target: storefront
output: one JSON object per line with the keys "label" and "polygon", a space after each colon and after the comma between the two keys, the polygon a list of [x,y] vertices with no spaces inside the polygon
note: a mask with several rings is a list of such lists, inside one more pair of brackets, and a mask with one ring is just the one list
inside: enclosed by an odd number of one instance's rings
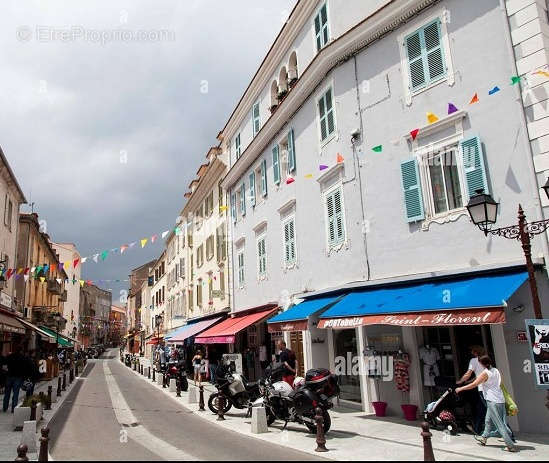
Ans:
{"label": "storefront", "polygon": [[25,326],[14,316],[8,313],[0,312],[0,339],[1,347],[0,353],[4,356],[9,354],[13,349],[16,344],[23,341],[25,333]]}
{"label": "storefront", "polygon": [[229,353],[234,353],[242,355],[243,374],[251,381],[258,380],[269,363],[272,355],[272,348],[271,337],[268,331],[266,321],[278,308],[275,304],[238,313],[203,332],[195,338],[195,344],[202,344],[206,347],[213,344],[222,345],[221,349],[225,349]]}
{"label": "storefront", "polygon": [[[543,393],[535,391],[532,380],[523,370],[524,359],[518,354],[527,348],[521,345],[525,314],[532,310],[526,272],[520,268],[464,274],[435,279],[401,282],[382,286],[376,285],[349,293],[320,315],[319,328],[327,331],[331,369],[339,374],[342,387],[342,398],[350,404],[355,403],[369,413],[374,413],[373,402],[386,402],[387,415],[403,416],[401,405],[415,405],[421,413],[427,404],[437,399],[447,387],[455,387],[456,382],[467,370],[471,345],[479,346],[492,356],[506,381],[506,386],[518,402],[527,407],[532,395],[539,396],[538,410],[532,410],[531,418],[540,422],[549,421],[539,410],[543,402]],[[514,416],[510,421],[514,428],[533,433],[536,428],[530,420],[520,414],[518,420]],[[538,272],[538,285],[542,301],[549,297],[549,287],[546,274]]]}

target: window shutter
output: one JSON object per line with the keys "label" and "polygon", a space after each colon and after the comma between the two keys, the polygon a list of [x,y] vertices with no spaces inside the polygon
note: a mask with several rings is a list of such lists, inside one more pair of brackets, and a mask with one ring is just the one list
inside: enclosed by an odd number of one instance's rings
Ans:
{"label": "window shutter", "polygon": [[290,129],[290,130],[287,137],[288,155],[288,173],[293,173],[296,167],[295,149],[294,138],[294,133],[293,129]]}
{"label": "window shutter", "polygon": [[416,158],[412,158],[401,162],[401,168],[402,186],[403,188],[407,222],[413,222],[423,220],[425,216],[424,211],[418,164]]}
{"label": "window shutter", "polygon": [[423,57],[423,47],[421,37],[421,31],[418,31],[404,39],[407,50],[410,79],[410,87],[412,91],[422,88],[426,83],[426,78]]}
{"label": "window shutter", "polygon": [[267,194],[267,183],[266,160],[262,160],[261,167],[262,195],[265,197]]}
{"label": "window shutter", "polygon": [[475,194],[476,190],[483,189],[485,193],[489,193],[484,152],[483,151],[481,141],[477,136],[460,141],[460,147],[463,163],[468,196],[469,198]]}
{"label": "window shutter", "polygon": [[235,193],[232,193],[231,196],[231,213],[233,221],[236,222],[236,217],[237,219],[236,212],[236,197]]}
{"label": "window shutter", "polygon": [[336,236],[335,229],[335,217],[334,198],[333,194],[327,195],[326,201],[328,221],[328,240],[331,245],[335,243]]}
{"label": "window shutter", "polygon": [[246,214],[246,200],[245,202],[246,196],[245,198],[246,192],[245,187],[245,183],[243,182],[241,186],[241,190],[240,194],[241,194],[240,200],[241,204],[241,212],[243,216]]}
{"label": "window shutter", "polygon": [[284,226],[284,233],[285,253],[285,259],[286,263],[290,262],[290,253],[289,246],[290,248],[289,228],[289,222],[287,222]]}
{"label": "window shutter", "polygon": [[278,185],[280,182],[280,172],[279,151],[279,146],[275,145],[272,150],[273,162],[273,171],[274,183]]}
{"label": "window shutter", "polygon": [[326,103],[327,119],[327,123],[328,135],[333,133],[335,129],[333,109],[332,94],[332,89],[329,89],[326,93]]}
{"label": "window shutter", "polygon": [[342,193],[340,188],[334,192],[334,201],[335,223],[336,240],[338,244],[344,241],[345,234],[345,230],[343,208],[342,199],[341,197]]}
{"label": "window shutter", "polygon": [[327,139],[326,138],[328,134],[327,130],[326,113],[325,95],[319,100],[318,104],[319,112],[320,125],[321,135],[321,140]]}
{"label": "window shutter", "polygon": [[427,66],[429,74],[429,80],[432,81],[436,80],[446,74],[446,67],[444,61],[443,51],[441,43],[441,38],[440,21],[438,20],[423,28],[426,53]]}
{"label": "window shutter", "polygon": [[250,197],[250,201],[253,208],[256,204],[255,187],[255,173],[253,172],[249,174],[249,181],[250,185],[249,187]]}

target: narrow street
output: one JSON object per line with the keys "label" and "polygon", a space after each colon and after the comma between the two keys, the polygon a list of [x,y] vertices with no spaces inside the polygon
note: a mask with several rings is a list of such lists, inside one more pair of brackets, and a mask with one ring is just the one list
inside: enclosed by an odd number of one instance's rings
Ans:
{"label": "narrow street", "polygon": [[50,454],[56,460],[203,460],[312,460],[311,455],[289,450],[283,447],[256,441],[218,427],[203,420],[164,396],[161,392],[145,382],[136,380],[135,375],[118,361],[117,350],[110,350],[98,360],[90,360],[84,372],[51,424],[51,443]]}

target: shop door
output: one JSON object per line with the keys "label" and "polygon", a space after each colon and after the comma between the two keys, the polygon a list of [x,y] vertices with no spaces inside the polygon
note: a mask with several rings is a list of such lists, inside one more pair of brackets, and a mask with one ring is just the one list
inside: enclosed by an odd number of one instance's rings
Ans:
{"label": "shop door", "polygon": [[343,371],[338,375],[341,391],[340,395],[341,399],[361,403],[360,375],[352,375],[352,365],[347,365],[347,359],[357,357],[358,353],[358,342],[356,329],[343,329],[341,330],[333,330],[335,362],[337,368],[338,365],[344,365]]}
{"label": "shop door", "polygon": [[303,340],[303,335],[302,331],[296,331],[290,333],[290,349],[295,353],[298,364],[297,375],[298,376],[304,377],[304,363]]}

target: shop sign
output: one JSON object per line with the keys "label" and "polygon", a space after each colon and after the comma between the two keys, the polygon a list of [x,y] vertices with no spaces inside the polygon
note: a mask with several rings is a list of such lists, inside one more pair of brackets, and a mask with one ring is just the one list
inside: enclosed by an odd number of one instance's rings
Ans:
{"label": "shop sign", "polygon": [[13,308],[12,307],[12,299],[9,295],[2,291],[0,293],[0,305],[1,305],[9,309]]}
{"label": "shop sign", "polygon": [[438,312],[406,313],[386,315],[372,315],[360,317],[321,319],[318,325],[319,328],[325,328],[344,329],[367,325],[373,325],[377,324],[399,326],[452,326],[467,325],[500,324],[505,323],[505,314],[502,308],[497,308],[493,309],[480,309],[454,310],[446,312]]}
{"label": "shop sign", "polygon": [[549,319],[525,319],[529,347],[533,364],[532,370],[535,378],[535,384],[538,389],[549,389]]}
{"label": "shop sign", "polygon": [[237,372],[235,373],[243,374],[242,358],[242,354],[233,353],[235,354],[223,354],[222,358],[223,364],[230,366],[232,372]]}
{"label": "shop sign", "polygon": [[301,320],[299,321],[280,322],[274,323],[268,323],[268,329],[269,333],[284,331],[288,332],[297,331],[306,331],[308,328],[308,320]]}

